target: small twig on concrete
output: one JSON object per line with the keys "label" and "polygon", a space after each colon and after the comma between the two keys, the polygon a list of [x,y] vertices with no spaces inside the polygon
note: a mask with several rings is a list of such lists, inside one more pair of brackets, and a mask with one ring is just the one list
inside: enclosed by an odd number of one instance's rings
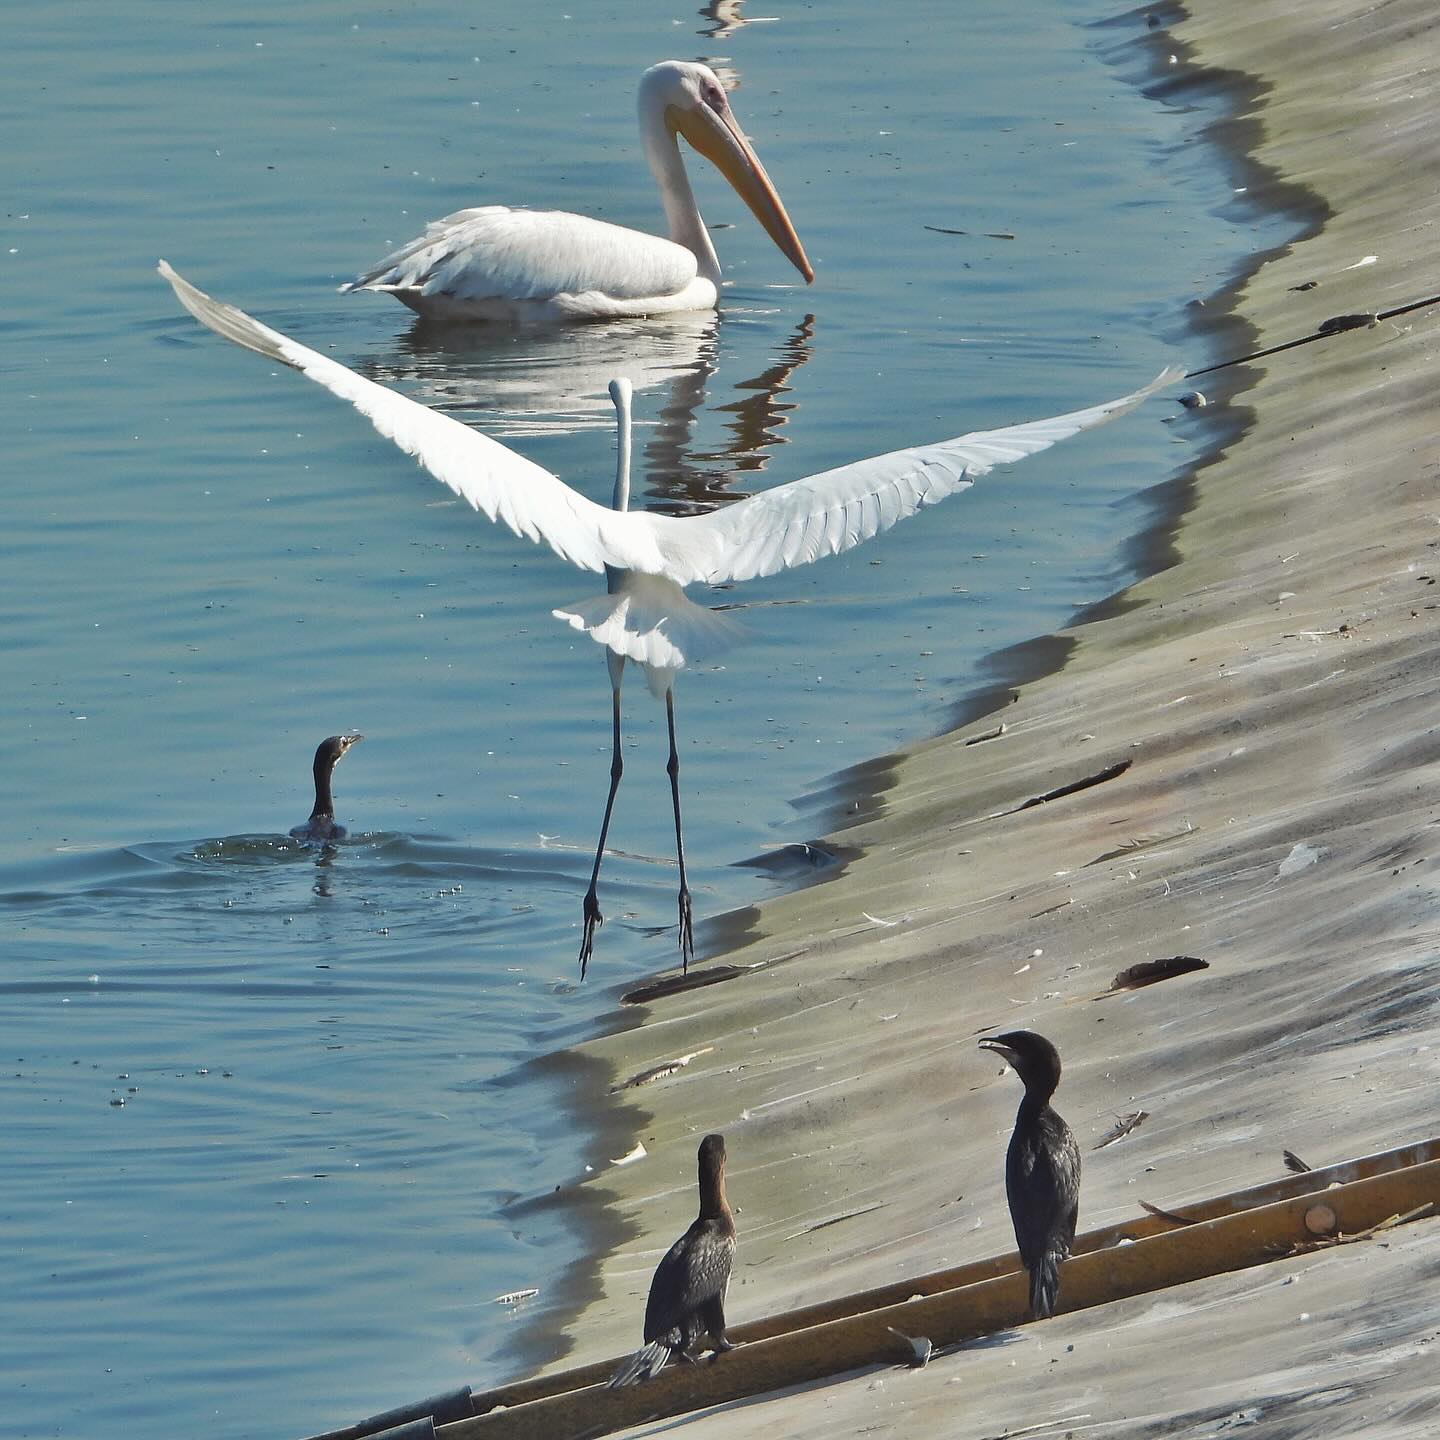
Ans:
{"label": "small twig on concrete", "polygon": [[971,746],[1002,737],[1007,732],[1007,727],[1003,722],[991,730],[968,738],[963,742],[965,746]]}
{"label": "small twig on concrete", "polygon": [[785,1240],[790,1240],[875,1211],[885,1207],[888,1202],[876,1202],[876,1203],[847,1212],[829,1217],[806,1226],[784,1237]]}
{"label": "small twig on concrete", "polygon": [[1361,312],[1334,316],[1324,321],[1311,334],[1239,357],[1189,372],[1183,378],[1194,378],[1219,370],[1269,356],[1347,331],[1374,326],[1381,321],[1422,308],[1440,303],[1440,294],[1379,312]]}

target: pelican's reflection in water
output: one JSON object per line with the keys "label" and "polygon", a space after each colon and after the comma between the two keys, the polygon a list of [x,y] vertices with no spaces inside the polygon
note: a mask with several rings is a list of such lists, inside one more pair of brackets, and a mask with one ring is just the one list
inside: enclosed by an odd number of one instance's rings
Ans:
{"label": "pelican's reflection in water", "polygon": [[607,388],[612,379],[625,377],[639,394],[700,372],[709,376],[717,365],[718,321],[713,312],[692,312],[648,319],[626,319],[567,326],[444,325],[419,320],[398,341],[394,351],[358,362],[356,368],[373,380],[395,386],[413,398],[460,418],[498,440],[569,435],[593,429],[614,436],[614,415]]}
{"label": "pelican's reflection in water", "polygon": [[[652,508],[676,515],[709,510],[750,493],[733,487],[736,476],[763,471],[774,448],[784,443],[783,429],[796,402],[788,399],[791,377],[810,357],[815,321],[808,314],[776,345],[761,373],[724,387],[713,383],[720,367],[719,322],[711,312],[540,329],[436,325],[418,321],[391,352],[356,362],[359,372],[465,421],[496,440],[560,437],[594,429],[612,437],[615,422],[607,387],[613,378],[628,378],[637,395],[663,390],[653,423],[639,422],[646,437],[638,448],[639,476]],[[712,412],[724,417],[721,443],[700,444],[695,436],[708,398],[718,399]],[[531,447],[531,458],[548,465],[546,457]]]}

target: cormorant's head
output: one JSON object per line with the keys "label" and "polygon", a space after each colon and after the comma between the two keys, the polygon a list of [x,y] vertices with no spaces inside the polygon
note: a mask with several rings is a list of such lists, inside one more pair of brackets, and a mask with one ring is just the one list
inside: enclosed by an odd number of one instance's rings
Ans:
{"label": "cormorant's head", "polygon": [[1059,1053],[1052,1043],[1038,1034],[1028,1031],[1015,1031],[981,1039],[980,1047],[996,1053],[1013,1068],[1028,1090],[1032,1089],[1048,1094],[1053,1092],[1060,1079],[1061,1065]]}
{"label": "cormorant's head", "polygon": [[705,1135],[699,1148],[698,1156],[701,1173],[723,1173],[726,1160],[726,1148],[723,1136],[717,1133]]}
{"label": "cormorant's head", "polygon": [[350,747],[364,739],[363,734],[350,734],[331,736],[325,739],[317,748],[314,762],[317,769],[321,767],[332,769]]}

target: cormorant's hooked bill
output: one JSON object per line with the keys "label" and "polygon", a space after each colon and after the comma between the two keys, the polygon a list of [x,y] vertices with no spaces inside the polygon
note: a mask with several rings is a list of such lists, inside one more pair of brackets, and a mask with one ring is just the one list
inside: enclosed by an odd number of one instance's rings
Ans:
{"label": "cormorant's hooked bill", "polygon": [[1053,1314],[1058,1293],[1060,1264],[1069,1256],[1077,1225],[1081,1159],[1078,1145],[1068,1125],[1049,1104],[1061,1077],[1060,1053],[1050,1041],[1031,1031],[1013,1031],[980,1040],[979,1045],[1006,1060],[1025,1085],[1006,1159],[1006,1190],[1020,1257],[1030,1277],[1030,1307],[1033,1318],[1046,1318]]}

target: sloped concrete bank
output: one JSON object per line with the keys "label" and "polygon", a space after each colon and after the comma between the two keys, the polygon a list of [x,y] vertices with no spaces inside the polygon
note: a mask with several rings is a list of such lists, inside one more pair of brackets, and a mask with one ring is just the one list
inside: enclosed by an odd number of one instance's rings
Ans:
{"label": "sloped concrete bank", "polygon": [[[598,1294],[574,1327],[567,1366],[617,1352],[637,1337],[652,1266],[693,1214],[693,1149],[708,1129],[726,1133],[742,1243],[728,1308],[736,1320],[997,1252],[1011,1245],[1001,1168],[1019,1087],[974,1045],[982,1028],[1035,1028],[1058,1043],[1066,1071],[1056,1102],[1086,1148],[1082,1228],[1273,1177],[1286,1147],[1317,1165],[1434,1133],[1440,1048],[1434,1029],[1440,995],[1440,708],[1440,306],[1251,365],[1228,383],[1254,420],[1192,478],[1169,567],[1134,587],[1111,612],[1068,633],[1064,669],[1021,687],[1012,706],[902,755],[880,811],[842,837],[861,851],[838,879],[767,903],[751,938],[725,962],[762,967],[728,983],[656,1001],[642,1023],[584,1046],[584,1074],[624,1077],[692,1053],[669,1077],[622,1094],[650,1158],[601,1177],[614,1226],[631,1237],[602,1263]],[[1432,1435],[1440,1397],[1433,1384],[1440,1221],[1377,1240],[1021,1329],[1009,1343],[942,1356],[921,1372],[880,1371],[690,1420],[696,1435],[992,1435],[1045,1423],[1080,1436],[1207,1435],[1234,1415],[1261,1434]],[[1198,0],[1171,32],[1205,66],[1254,78],[1236,128],[1260,166],[1315,195],[1319,229],[1244,282],[1234,305],[1265,346],[1305,333],[1333,314],[1382,309],[1433,293],[1440,198],[1440,19],[1421,1]],[[1206,959],[1208,971],[1098,999],[1123,967],[1181,953]],[[1115,777],[1041,806],[1023,802],[1125,763]],[[1148,1114],[1124,1140],[1090,1152],[1121,1115]]]}

